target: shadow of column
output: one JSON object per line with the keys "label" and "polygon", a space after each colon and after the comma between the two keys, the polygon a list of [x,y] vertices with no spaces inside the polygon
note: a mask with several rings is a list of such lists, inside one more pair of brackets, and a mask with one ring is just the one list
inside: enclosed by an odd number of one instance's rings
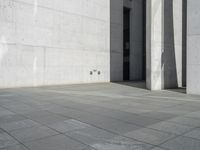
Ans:
{"label": "shadow of column", "polygon": [[164,0],[164,8],[163,29],[163,46],[162,61],[163,81],[163,88],[174,88],[178,87],[177,67],[176,60],[175,46],[174,29],[174,19],[173,4],[173,0]]}
{"label": "shadow of column", "polygon": [[123,81],[123,0],[117,0],[119,1],[114,0],[110,0],[110,81],[112,82],[119,81]]}

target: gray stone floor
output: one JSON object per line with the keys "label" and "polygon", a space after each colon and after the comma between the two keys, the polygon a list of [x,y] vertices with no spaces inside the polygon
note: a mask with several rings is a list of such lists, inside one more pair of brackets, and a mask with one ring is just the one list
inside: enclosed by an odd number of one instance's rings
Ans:
{"label": "gray stone floor", "polygon": [[142,88],[145,85],[142,83],[106,83],[102,84],[95,84],[75,85],[57,86],[33,88],[4,89],[0,90],[0,150],[200,150],[200,97],[188,95],[184,94],[184,89],[174,90],[168,90],[157,92],[151,92]]}

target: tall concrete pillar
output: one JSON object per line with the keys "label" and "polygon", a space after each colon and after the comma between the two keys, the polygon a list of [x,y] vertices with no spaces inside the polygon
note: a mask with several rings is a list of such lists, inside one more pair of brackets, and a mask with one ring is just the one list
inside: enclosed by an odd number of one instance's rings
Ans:
{"label": "tall concrete pillar", "polygon": [[147,35],[146,40],[147,62],[147,88],[153,90],[159,90],[167,88],[176,88],[182,86],[182,42],[182,0],[147,0],[147,22],[146,33]]}
{"label": "tall concrete pillar", "polygon": [[146,7],[147,11],[146,18],[147,18],[146,23],[146,48],[147,66],[147,77],[146,75],[147,88],[153,90],[160,90],[162,86],[161,84],[162,76],[162,67],[161,63],[163,44],[163,36],[162,32],[163,20],[163,0],[147,0]]}
{"label": "tall concrete pillar", "polygon": [[187,3],[187,46],[187,90],[188,94],[196,94],[200,95],[200,20],[199,22],[200,14],[200,1],[198,0],[188,0]]}

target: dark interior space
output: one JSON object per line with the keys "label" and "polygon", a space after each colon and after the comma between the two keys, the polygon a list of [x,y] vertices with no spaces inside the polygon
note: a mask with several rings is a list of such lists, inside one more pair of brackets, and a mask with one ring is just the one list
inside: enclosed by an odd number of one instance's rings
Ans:
{"label": "dark interior space", "polygon": [[126,81],[130,80],[130,10],[131,9],[124,7],[123,18],[123,80]]}
{"label": "dark interior space", "polygon": [[143,69],[142,67],[143,71],[142,80],[145,81],[146,81],[146,0],[143,0]]}
{"label": "dark interior space", "polygon": [[[146,81],[146,0],[142,0],[139,4],[137,4],[140,9],[132,10],[130,8],[124,7],[123,16],[123,80],[126,81]],[[134,27],[137,28],[137,31],[133,29],[130,28]],[[143,47],[138,47],[138,45],[142,46]],[[136,8],[131,8],[134,9]],[[133,41],[130,40],[135,40]],[[131,55],[136,55],[134,56]]]}

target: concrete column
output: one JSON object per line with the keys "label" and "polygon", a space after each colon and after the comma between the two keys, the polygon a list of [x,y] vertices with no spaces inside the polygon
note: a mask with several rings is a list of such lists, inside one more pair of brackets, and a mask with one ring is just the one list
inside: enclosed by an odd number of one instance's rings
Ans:
{"label": "concrete column", "polygon": [[187,5],[187,48],[187,92],[190,94],[196,94],[200,95],[200,20],[199,22],[200,14],[200,1],[196,0],[188,0]]}
{"label": "concrete column", "polygon": [[182,87],[182,63],[183,65],[182,58],[182,27],[183,26],[182,19],[182,0],[147,0],[147,37],[146,41],[147,47],[147,88],[153,90],[159,90],[167,88],[173,88]]}
{"label": "concrete column", "polygon": [[146,8],[147,10],[146,19],[147,17],[146,24],[147,22],[146,31],[146,48],[147,66],[147,77],[146,75],[147,88],[153,90],[160,90],[162,86],[161,84],[162,76],[162,68],[161,62],[162,58],[163,40],[162,28],[163,24],[163,0],[147,0]]}

